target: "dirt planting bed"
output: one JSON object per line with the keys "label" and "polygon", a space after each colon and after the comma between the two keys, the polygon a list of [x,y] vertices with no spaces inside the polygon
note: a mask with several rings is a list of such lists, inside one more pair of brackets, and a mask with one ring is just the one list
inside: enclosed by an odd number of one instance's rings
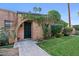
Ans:
{"label": "dirt planting bed", "polygon": [[0,48],[0,56],[19,56],[19,53],[18,48]]}

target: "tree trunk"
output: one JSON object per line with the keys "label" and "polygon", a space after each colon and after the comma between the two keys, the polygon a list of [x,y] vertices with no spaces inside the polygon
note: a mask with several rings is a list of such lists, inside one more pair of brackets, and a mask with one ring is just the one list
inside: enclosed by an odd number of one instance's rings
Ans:
{"label": "tree trunk", "polygon": [[68,2],[68,13],[69,23],[69,27],[71,27],[71,21],[70,10],[70,4]]}

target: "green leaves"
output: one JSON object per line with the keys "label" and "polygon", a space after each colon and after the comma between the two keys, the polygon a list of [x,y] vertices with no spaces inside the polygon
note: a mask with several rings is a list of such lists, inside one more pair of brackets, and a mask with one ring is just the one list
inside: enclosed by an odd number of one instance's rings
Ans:
{"label": "green leaves", "polygon": [[6,45],[8,42],[8,38],[7,33],[3,30],[0,29],[0,47],[2,45]]}
{"label": "green leaves", "polygon": [[22,20],[26,19],[31,20],[37,21],[40,25],[42,22],[45,18],[45,16],[40,14],[27,13],[28,14],[24,13],[26,14],[21,14]]}
{"label": "green leaves", "polygon": [[55,25],[51,25],[51,31],[53,35],[55,35],[61,32],[61,31],[63,27],[61,24],[53,24]]}
{"label": "green leaves", "polygon": [[49,20],[53,20],[55,22],[59,21],[61,18],[61,16],[59,12],[55,10],[51,10],[49,11],[48,12],[48,18]]}
{"label": "green leaves", "polygon": [[65,27],[69,24],[65,22],[66,21],[60,20],[56,22],[58,23],[56,24],[62,24],[63,26],[64,27]]}
{"label": "green leaves", "polygon": [[42,8],[38,7],[33,7],[33,11],[36,13],[37,12],[41,12]]}

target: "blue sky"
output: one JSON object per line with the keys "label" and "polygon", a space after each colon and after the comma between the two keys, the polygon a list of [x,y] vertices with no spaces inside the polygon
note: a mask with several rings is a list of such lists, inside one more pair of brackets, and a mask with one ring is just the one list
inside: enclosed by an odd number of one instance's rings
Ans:
{"label": "blue sky", "polygon": [[[28,12],[29,11],[33,12],[33,7],[41,7],[42,9],[41,14],[47,14],[49,10],[57,10],[61,15],[62,20],[66,21],[67,23],[68,21],[68,13],[67,4],[65,3],[3,3],[1,4],[0,2],[0,8],[2,9],[6,9],[11,10],[16,12],[19,11],[23,11]],[[78,14],[79,10],[79,4],[75,4],[77,3],[73,4],[70,4],[71,10],[71,16],[72,24],[79,24],[79,18]]]}

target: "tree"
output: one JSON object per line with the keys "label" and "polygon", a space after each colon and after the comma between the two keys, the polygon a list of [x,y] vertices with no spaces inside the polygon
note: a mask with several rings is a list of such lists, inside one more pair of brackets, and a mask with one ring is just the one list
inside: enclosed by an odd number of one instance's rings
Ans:
{"label": "tree", "polygon": [[47,21],[48,19],[49,22],[49,27],[48,25],[49,31],[48,35],[51,37],[51,27],[52,23],[55,23],[61,19],[61,16],[59,12],[55,10],[52,10],[48,11]]}
{"label": "tree", "polygon": [[55,23],[61,19],[61,16],[59,12],[55,10],[52,10],[48,11],[48,21]]}
{"label": "tree", "polygon": [[42,10],[42,8],[38,7],[39,14]]}
{"label": "tree", "polygon": [[65,22],[66,21],[61,20],[56,23],[58,24],[62,24],[63,26],[64,27],[65,27],[69,24]]}
{"label": "tree", "polygon": [[69,27],[71,27],[71,20],[70,9],[70,3],[68,3],[68,13],[69,23]]}
{"label": "tree", "polygon": [[37,7],[33,7],[33,11],[36,13],[38,10],[38,8]]}
{"label": "tree", "polygon": [[38,12],[40,13],[42,9],[39,7],[33,7],[33,10],[35,13]]}

